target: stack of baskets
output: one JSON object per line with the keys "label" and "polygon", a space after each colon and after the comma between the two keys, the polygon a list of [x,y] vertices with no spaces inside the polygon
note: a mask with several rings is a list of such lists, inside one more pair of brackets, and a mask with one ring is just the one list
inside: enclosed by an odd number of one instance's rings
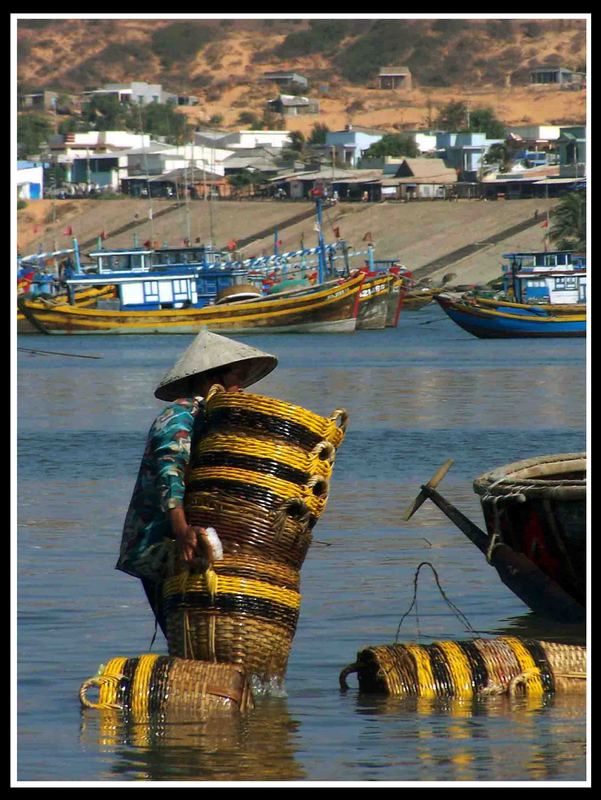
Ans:
{"label": "stack of baskets", "polygon": [[340,674],[340,686],[347,689],[346,676],[356,672],[362,692],[429,698],[453,697],[468,698],[490,694],[520,694],[537,697],[557,692],[581,692],[586,690],[586,647],[504,636],[495,638],[436,642],[430,645],[408,644],[383,645],[366,648],[358,653],[356,662],[346,667]]}
{"label": "stack of baskets", "polygon": [[260,395],[226,392],[220,387],[213,387],[207,396],[205,425],[192,453],[186,482],[185,511],[189,524],[215,528],[223,548],[223,558],[213,563],[210,579],[208,573],[181,572],[163,581],[163,596],[170,656],[240,665],[263,684],[283,681],[300,609],[300,571],[311,542],[312,529],[326,507],[330,478],[336,452],[344,437],[347,423],[346,411],[336,411],[327,419],[300,407]]}

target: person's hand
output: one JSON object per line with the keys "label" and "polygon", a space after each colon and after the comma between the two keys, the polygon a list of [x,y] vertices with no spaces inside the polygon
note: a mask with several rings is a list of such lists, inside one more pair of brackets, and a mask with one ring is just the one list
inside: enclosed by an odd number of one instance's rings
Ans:
{"label": "person's hand", "polygon": [[170,510],[169,514],[172,531],[176,541],[179,557],[185,564],[189,565],[199,558],[206,562],[210,560],[205,534],[205,530],[203,527],[191,525],[186,521],[183,508],[180,506]]}
{"label": "person's hand", "polygon": [[179,556],[184,563],[190,565],[199,558],[204,562],[208,562],[209,558],[208,550],[204,536],[205,532],[203,527],[189,525],[176,535],[176,541],[178,546]]}

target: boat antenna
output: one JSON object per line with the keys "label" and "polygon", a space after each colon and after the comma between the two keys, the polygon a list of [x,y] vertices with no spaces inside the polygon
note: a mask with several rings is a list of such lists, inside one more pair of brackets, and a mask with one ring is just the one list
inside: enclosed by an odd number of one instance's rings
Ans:
{"label": "boat antenna", "polygon": [[[212,196],[212,191],[213,187],[210,185],[208,201],[209,231],[210,240],[210,244],[213,245],[214,241],[213,215]],[[210,147],[210,159],[209,163],[211,168],[211,171],[214,175],[214,147]],[[206,189],[205,190],[205,200],[206,198]],[[204,164],[204,158],[203,160],[203,166]]]}
{"label": "boat antenna", "polygon": [[143,122],[140,102],[137,106],[141,137],[144,166],[146,177],[146,182],[148,194],[148,202],[149,206],[148,211],[148,216],[151,226],[151,241],[154,242],[155,237],[151,189],[150,185],[148,167],[148,161]]}

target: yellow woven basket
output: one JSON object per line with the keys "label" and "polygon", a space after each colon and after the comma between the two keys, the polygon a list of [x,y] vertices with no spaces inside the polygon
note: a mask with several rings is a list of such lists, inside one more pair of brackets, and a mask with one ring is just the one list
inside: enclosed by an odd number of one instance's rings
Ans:
{"label": "yellow woven basket", "polygon": [[[101,709],[113,708],[131,712],[139,718],[158,713],[185,711],[197,715],[201,715],[211,711],[245,712],[254,706],[249,680],[241,667],[230,664],[217,664],[150,654],[146,654],[135,658],[117,657],[100,667],[97,675],[88,679],[82,683],[79,694],[82,707]],[[98,689],[98,700],[89,700],[88,694],[92,686]]]}
{"label": "yellow woven basket", "polygon": [[189,659],[242,665],[247,675],[256,677],[260,683],[283,680],[297,623],[301,599],[298,590],[298,572],[274,562],[268,563],[256,558],[255,564],[250,558],[239,559],[231,557],[215,563],[211,583],[206,575],[183,572],[163,582],[163,593],[169,651],[171,655]]}
{"label": "yellow woven basket", "polygon": [[343,441],[348,421],[348,414],[344,409],[336,410],[328,417],[323,417],[296,405],[265,396],[243,392],[226,392],[221,386],[213,386],[207,395],[206,402],[206,413],[209,426],[226,429],[239,428],[250,433],[272,436],[310,451],[321,441],[328,441],[337,449]]}
{"label": "yellow woven basket", "polygon": [[561,691],[582,692],[586,687],[586,651],[584,647],[504,636],[492,639],[478,639],[462,641],[440,641],[430,645],[404,644],[373,646],[359,652],[355,663],[347,666],[340,674],[340,686],[347,689],[346,677],[356,672],[361,692],[401,696],[414,696],[427,698],[446,697],[468,698],[493,694],[523,695],[537,697]]}

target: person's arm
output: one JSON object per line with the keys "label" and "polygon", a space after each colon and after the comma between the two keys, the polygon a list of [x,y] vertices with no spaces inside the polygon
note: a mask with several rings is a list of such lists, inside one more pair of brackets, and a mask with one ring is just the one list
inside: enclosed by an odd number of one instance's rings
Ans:
{"label": "person's arm", "polygon": [[157,487],[160,498],[161,508],[168,518],[182,560],[188,563],[198,555],[206,554],[202,539],[202,528],[188,524],[184,513],[185,475],[190,457],[191,438],[194,421],[194,415],[190,409],[171,405],[155,422],[153,433],[153,444],[157,465]]}

